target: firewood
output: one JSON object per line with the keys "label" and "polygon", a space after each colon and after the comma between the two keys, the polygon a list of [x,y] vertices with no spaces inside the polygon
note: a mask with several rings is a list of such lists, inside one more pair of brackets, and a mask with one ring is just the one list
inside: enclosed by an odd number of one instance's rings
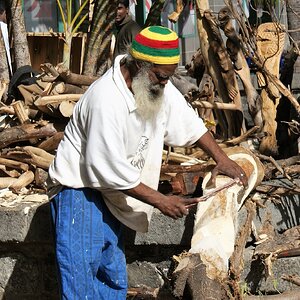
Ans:
{"label": "firewood", "polygon": [[33,104],[39,108],[43,106],[46,106],[50,104],[54,105],[55,104],[59,104],[63,102],[64,101],[78,101],[82,94],[62,94],[58,95],[53,95],[41,97],[37,99]]}
{"label": "firewood", "polygon": [[23,171],[28,171],[29,167],[28,164],[13,160],[8,159],[1,157],[0,158],[0,164],[4,165],[4,166],[16,169]]}
{"label": "firewood", "polygon": [[82,94],[84,93],[84,89],[80,88],[80,87],[75,85],[69,84],[63,82],[59,82],[59,83],[55,85],[53,89],[56,93],[61,94]]}
{"label": "firewood", "polygon": [[72,113],[73,115],[73,110],[76,103],[73,101],[63,101],[59,106],[59,110],[64,117],[71,117]]}
{"label": "firewood", "polygon": [[62,139],[64,135],[64,132],[57,132],[52,136],[47,139],[39,144],[38,147],[48,152],[51,152],[57,149],[58,145]]}
{"label": "firewood", "polygon": [[248,300],[299,300],[300,298],[300,292],[296,290],[294,291],[284,292],[280,294],[274,295],[267,295],[251,296],[247,296],[243,299]]}
{"label": "firewood", "polygon": [[156,299],[159,292],[159,288],[148,287],[146,286],[141,286],[143,287],[129,288],[128,287],[127,296],[129,297],[133,297],[137,299]]}
{"label": "firewood", "polygon": [[0,189],[8,188],[10,186],[15,182],[19,179],[18,178],[6,177],[0,177]]}
{"label": "firewood", "polygon": [[40,168],[36,168],[34,176],[35,184],[39,187],[45,188],[45,184],[48,176],[48,172]]}
{"label": "firewood", "polygon": [[48,137],[53,135],[57,132],[52,123],[49,123],[41,127],[39,124],[24,124],[19,126],[15,126],[11,128],[8,128],[1,132],[0,133],[0,149],[2,149],[6,147],[11,144],[18,142],[25,141],[36,138],[41,138]]}
{"label": "firewood", "polygon": [[239,110],[239,108],[235,105],[237,104],[231,103],[227,103],[215,102],[211,103],[207,101],[193,101],[192,105],[196,107],[211,109],[215,109],[230,110]]}
{"label": "firewood", "polygon": [[67,83],[73,84],[76,85],[83,85],[88,86],[98,79],[98,77],[83,75],[72,73],[71,71],[61,64],[57,66],[57,71],[62,79]]}
{"label": "firewood", "polygon": [[22,101],[17,101],[12,103],[12,106],[14,110],[15,114],[18,118],[21,124],[30,123],[30,121],[27,113],[26,112],[23,104]]}
{"label": "firewood", "polygon": [[28,171],[24,173],[11,185],[10,185],[9,189],[16,193],[18,193],[20,190],[28,185],[33,182],[34,178],[34,174],[32,171]]}
{"label": "firewood", "polygon": [[6,175],[14,178],[18,178],[21,174],[21,173],[14,169],[10,170],[4,165],[0,164],[0,171],[4,173],[5,175],[6,177]]}
{"label": "firewood", "polygon": [[3,151],[1,155],[2,157],[14,159],[19,161],[31,164],[44,169],[47,170],[52,161],[53,161],[54,155],[50,154],[47,152],[43,150],[36,147],[28,146],[24,146],[26,147],[16,147],[13,149],[8,149],[5,151]]}
{"label": "firewood", "polygon": [[300,286],[300,277],[296,275],[286,275],[284,274],[280,277],[284,280],[288,281],[297,285]]}

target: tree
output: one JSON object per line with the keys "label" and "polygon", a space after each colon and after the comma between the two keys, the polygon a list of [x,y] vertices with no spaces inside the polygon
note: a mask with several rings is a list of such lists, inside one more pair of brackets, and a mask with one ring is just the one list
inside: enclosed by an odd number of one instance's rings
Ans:
{"label": "tree", "polygon": [[108,61],[114,22],[115,20],[115,15],[117,4],[116,0],[111,1],[109,0],[96,0],[94,3],[94,7],[92,21],[88,38],[88,44],[85,55],[83,70],[83,75],[102,75],[106,70],[108,66]]}

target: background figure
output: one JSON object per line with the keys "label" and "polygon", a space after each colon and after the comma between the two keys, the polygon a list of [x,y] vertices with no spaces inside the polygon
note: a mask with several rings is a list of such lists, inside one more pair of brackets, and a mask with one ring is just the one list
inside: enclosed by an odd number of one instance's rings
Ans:
{"label": "background figure", "polygon": [[115,35],[116,39],[114,48],[113,57],[113,62],[117,55],[124,54],[127,52],[129,46],[133,40],[135,36],[141,29],[139,25],[135,22],[129,14],[129,0],[119,0],[118,2],[115,23]]}
{"label": "background figure", "polygon": [[125,300],[127,292],[127,281],[126,262],[123,245],[123,225],[136,231],[147,232],[154,207],[158,209],[164,214],[175,219],[180,218],[189,213],[188,206],[197,202],[197,198],[184,198],[174,195],[164,195],[157,191],[161,166],[163,145],[172,146],[189,146],[195,143],[210,155],[217,164],[212,173],[212,182],[219,173],[238,179],[245,185],[247,181],[245,172],[223,152],[207,129],[202,121],[169,79],[174,74],[180,59],[178,35],[166,27],[152,26],[142,30],[134,39],[127,54],[117,56],[113,65],[105,74],[92,84],[77,103],[49,170],[48,190],[50,199],[52,193],[51,208],[55,231],[56,255],[60,278],[62,299],[111,300]]}
{"label": "background figure", "polygon": [[4,1],[0,1],[0,28],[4,42],[5,46],[7,59],[10,71],[10,74],[12,74],[12,69],[10,51],[9,40],[7,23],[6,14],[6,10]]}

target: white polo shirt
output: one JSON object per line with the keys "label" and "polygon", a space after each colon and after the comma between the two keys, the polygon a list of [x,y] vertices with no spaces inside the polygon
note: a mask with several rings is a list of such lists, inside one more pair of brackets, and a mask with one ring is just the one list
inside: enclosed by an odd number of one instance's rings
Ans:
{"label": "white polo shirt", "polygon": [[62,185],[75,188],[89,187],[100,190],[109,209],[122,223],[136,231],[146,232],[152,215],[153,207],[126,195],[120,191],[135,187],[141,182],[157,190],[159,180],[163,145],[178,146],[188,146],[196,142],[207,130],[202,121],[188,104],[182,95],[169,80],[165,88],[163,105],[155,121],[144,121],[137,115],[135,100],[121,73],[119,61],[124,56],[118,56],[113,67],[105,73],[102,77],[92,84],[76,105],[72,116],[65,130],[64,138],[59,145],[55,159],[49,169],[49,173],[54,185]]}

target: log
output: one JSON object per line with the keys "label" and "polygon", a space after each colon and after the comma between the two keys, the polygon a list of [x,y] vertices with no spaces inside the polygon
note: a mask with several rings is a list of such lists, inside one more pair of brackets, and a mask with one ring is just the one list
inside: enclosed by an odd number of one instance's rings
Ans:
{"label": "log", "polygon": [[64,135],[64,132],[57,132],[52,136],[48,138],[44,141],[39,144],[38,147],[48,152],[51,152],[57,149],[58,146]]}
{"label": "log", "polygon": [[12,160],[0,157],[0,164],[1,164],[7,167],[16,169],[26,172],[24,171],[28,171],[29,167],[28,164],[17,161]]}
{"label": "log", "polygon": [[46,187],[46,181],[48,177],[48,172],[44,170],[41,168],[36,168],[34,175],[35,184],[39,187],[44,188]]}
{"label": "log", "polygon": [[63,101],[59,106],[59,110],[64,117],[68,117],[69,119],[73,113],[74,108],[76,103],[73,101]]}
{"label": "log", "polygon": [[15,114],[18,118],[21,124],[30,123],[30,121],[27,112],[26,112],[23,104],[22,101],[17,101],[11,104],[12,108],[13,107]]}
{"label": "log", "polygon": [[83,75],[72,73],[71,71],[61,64],[62,65],[57,66],[57,71],[62,79],[67,83],[77,85],[89,86],[90,85],[100,77]]}
{"label": "log", "polygon": [[0,149],[2,149],[14,143],[23,141],[27,141],[31,139],[48,137],[53,135],[57,132],[52,123],[49,123],[45,125],[33,124],[24,124],[19,126],[15,126],[11,128],[8,128],[1,132],[0,133]]}
{"label": "log", "polygon": [[50,154],[43,150],[36,147],[28,146],[24,146],[26,147],[16,147],[13,149],[8,149],[7,151],[3,151],[1,155],[2,157],[14,159],[23,162],[31,164],[44,169],[47,170],[49,167],[54,158],[54,155]]}
{"label": "log", "polygon": [[[194,226],[194,231],[189,252],[190,256],[180,261],[175,271],[175,284],[177,288],[177,296],[183,296],[182,292],[193,291],[189,294],[195,294],[195,299],[203,300],[208,299],[229,299],[225,296],[219,297],[226,292],[226,287],[223,286],[222,282],[228,280],[228,266],[229,260],[234,250],[234,245],[238,211],[249,194],[262,180],[264,176],[264,169],[262,163],[249,151],[241,147],[226,148],[227,155],[238,163],[244,170],[248,177],[248,186],[245,190],[242,186],[236,184],[229,188],[221,191],[213,196],[209,197],[206,201],[198,203]],[[208,186],[211,175],[209,172],[204,178],[202,186],[204,196],[213,190]],[[218,175],[216,181],[217,187],[223,186],[231,180],[227,177]],[[206,282],[212,288],[206,289],[200,282]],[[197,296],[197,293],[201,295],[201,297]]]}
{"label": "log", "polygon": [[34,178],[34,174],[32,171],[28,171],[24,173],[8,188],[11,190],[16,193],[20,192],[20,190],[28,185],[33,182]]}
{"label": "log", "polygon": [[40,97],[34,102],[34,105],[38,107],[38,108],[49,105],[49,104],[53,105],[62,103],[64,101],[78,101],[82,95],[83,94],[64,94],[62,95],[55,95]]}
{"label": "log", "polygon": [[83,94],[85,92],[84,89],[80,88],[80,87],[75,85],[69,84],[62,82],[58,82],[53,88],[54,91],[59,94]]}
{"label": "log", "polygon": [[9,170],[8,169],[5,165],[0,164],[0,172],[1,170],[0,174],[2,172],[6,175],[4,176],[9,176],[15,178],[17,178],[22,174],[17,171],[18,170],[13,169]]}
{"label": "log", "polygon": [[247,296],[246,295],[245,300],[299,300],[300,298],[300,292],[296,290],[295,291],[291,291],[282,293],[277,295],[267,295],[251,296]]}
{"label": "log", "polygon": [[19,179],[18,178],[6,177],[0,177],[0,189],[4,189],[9,187],[10,186],[15,182]]}

